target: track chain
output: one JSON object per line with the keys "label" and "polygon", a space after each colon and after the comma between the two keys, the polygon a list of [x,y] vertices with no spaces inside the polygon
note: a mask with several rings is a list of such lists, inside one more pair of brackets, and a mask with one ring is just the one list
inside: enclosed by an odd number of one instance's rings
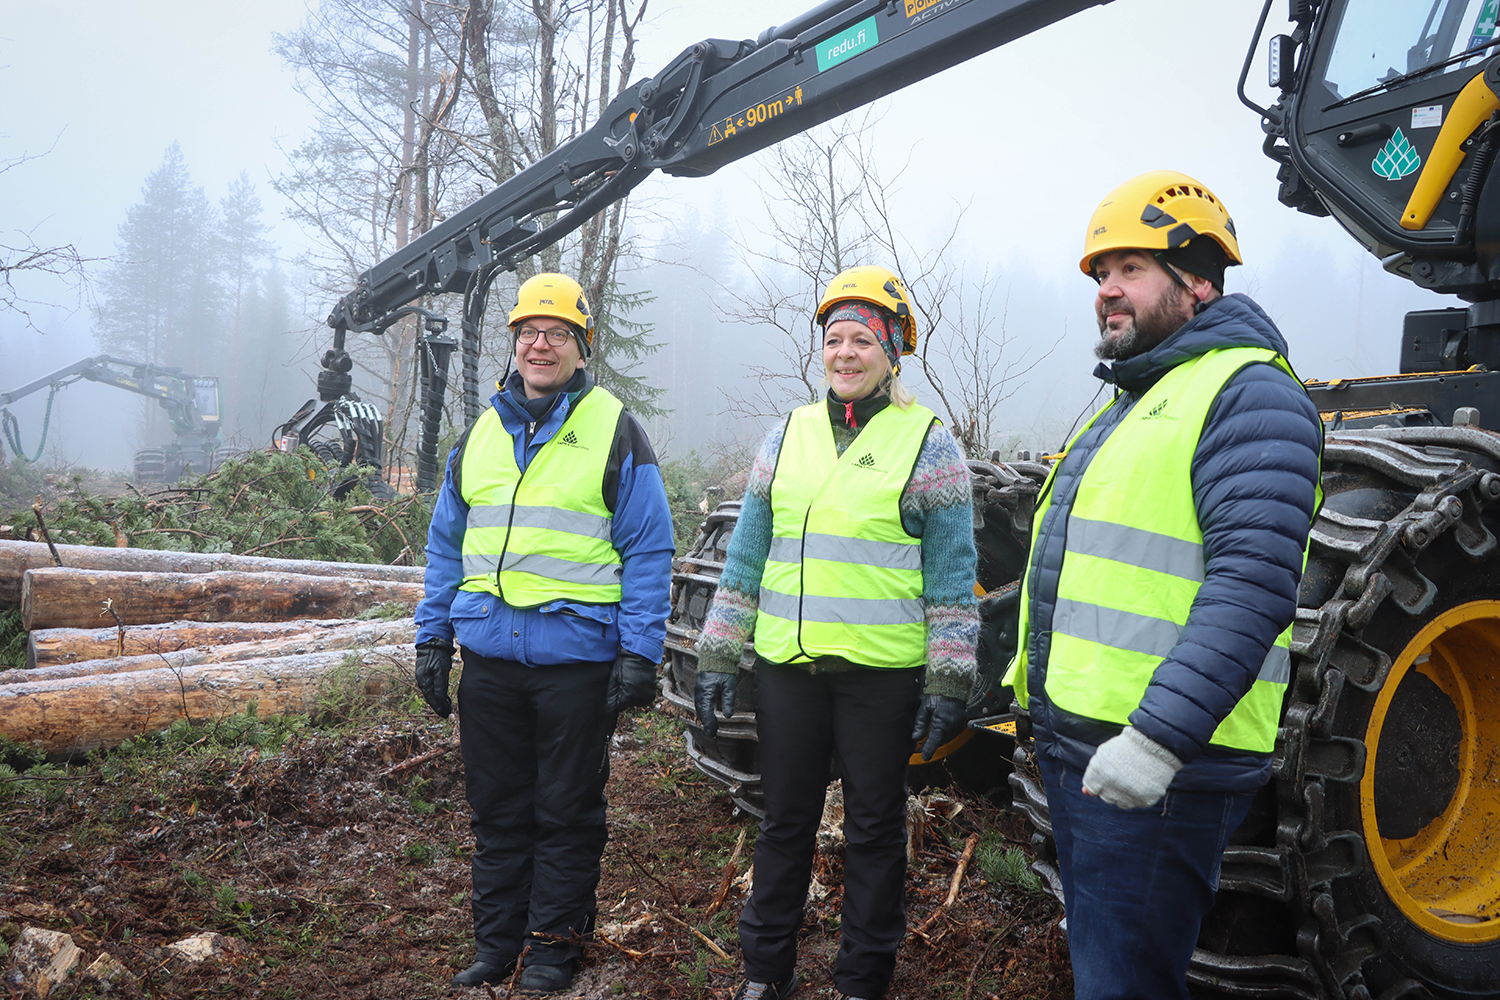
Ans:
{"label": "track chain", "polygon": [[[1297,955],[1228,956],[1197,949],[1188,976],[1193,985],[1232,995],[1303,997],[1309,1000],[1372,1000],[1363,972],[1365,963],[1386,947],[1380,919],[1365,913],[1340,921],[1329,887],[1334,880],[1358,873],[1367,860],[1361,831],[1328,828],[1324,806],[1329,783],[1359,783],[1364,771],[1367,750],[1361,741],[1332,732],[1339,700],[1347,685],[1372,693],[1383,685],[1393,663],[1386,653],[1361,641],[1360,633],[1388,598],[1408,614],[1422,615],[1436,598],[1436,586],[1416,567],[1419,555],[1445,532],[1473,559],[1491,556],[1498,542],[1479,515],[1500,497],[1500,474],[1485,469],[1500,462],[1500,436],[1469,428],[1427,427],[1344,431],[1327,435],[1323,456],[1325,469],[1335,465],[1363,467],[1420,492],[1406,508],[1384,522],[1321,511],[1311,533],[1309,557],[1342,562],[1346,567],[1338,593],[1320,607],[1297,609],[1292,641],[1294,670],[1272,766],[1280,816],[1273,847],[1231,846],[1224,856],[1220,887],[1290,904],[1303,914],[1296,936]],[[1016,804],[1050,847],[1050,826],[1029,739],[1018,743],[1012,780]],[[1405,978],[1382,989],[1378,1000],[1431,996],[1421,984]],[[1033,865],[1049,884],[1057,884],[1054,868],[1045,860]]]}

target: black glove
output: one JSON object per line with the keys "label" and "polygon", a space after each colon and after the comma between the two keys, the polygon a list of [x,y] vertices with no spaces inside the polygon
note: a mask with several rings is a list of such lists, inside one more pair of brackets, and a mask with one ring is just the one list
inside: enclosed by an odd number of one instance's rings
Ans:
{"label": "black glove", "polygon": [[656,664],[637,654],[621,651],[617,657],[610,674],[607,691],[607,710],[615,714],[627,707],[648,707],[654,702],[656,693]]}
{"label": "black glove", "polygon": [[429,639],[417,645],[416,652],[415,678],[417,686],[428,706],[440,717],[447,718],[451,714],[452,704],[448,691],[454,648],[441,640]]}
{"label": "black glove", "polygon": [[697,717],[707,736],[714,738],[717,732],[717,721],[714,710],[717,703],[725,717],[734,715],[737,684],[737,675],[733,674],[700,670],[697,674],[695,689],[695,705]]}
{"label": "black glove", "polygon": [[922,759],[929,762],[939,748],[959,735],[967,725],[967,703],[963,700],[942,695],[922,694],[911,738],[915,741],[927,737],[921,748]]}

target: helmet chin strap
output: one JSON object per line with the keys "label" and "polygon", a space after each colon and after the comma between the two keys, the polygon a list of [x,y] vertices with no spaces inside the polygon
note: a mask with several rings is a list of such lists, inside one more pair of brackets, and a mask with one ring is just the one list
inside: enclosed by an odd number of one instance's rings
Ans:
{"label": "helmet chin strap", "polygon": [[1192,297],[1194,302],[1193,313],[1195,317],[1208,308],[1209,303],[1201,299],[1197,295],[1183,280],[1176,270],[1164,257],[1165,251],[1153,251],[1153,256],[1158,263],[1180,287]]}

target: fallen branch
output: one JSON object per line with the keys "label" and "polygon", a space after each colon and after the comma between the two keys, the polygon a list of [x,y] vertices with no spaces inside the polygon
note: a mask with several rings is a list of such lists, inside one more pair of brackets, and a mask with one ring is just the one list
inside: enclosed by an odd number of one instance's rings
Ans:
{"label": "fallen branch", "polygon": [[610,945],[634,960],[639,962],[643,960],[647,957],[646,953],[634,950],[620,943],[601,933],[596,930],[594,934],[595,939],[601,940]]}
{"label": "fallen branch", "polygon": [[998,943],[1013,930],[1017,921],[1013,918],[989,938],[979,955],[971,967],[966,983],[964,1000],[971,1000],[980,969],[985,967],[989,954]]}
{"label": "fallen branch", "polygon": [[736,845],[730,857],[726,863],[721,884],[705,914],[710,917],[717,912],[726,900],[737,872],[737,862],[741,854],[746,838],[747,829],[742,827]]}
{"label": "fallen branch", "polygon": [[377,779],[387,778],[421,765],[458,747],[459,743],[459,737],[455,736],[444,740],[431,750],[403,761],[378,774]]}
{"label": "fallen branch", "polygon": [[681,907],[681,901],[676,892],[670,885],[661,881],[635,856],[625,844],[620,843],[619,847],[631,863],[659,888],[666,892],[672,899],[674,905]]}
{"label": "fallen branch", "polygon": [[115,653],[116,657],[124,657],[125,633],[124,622],[114,609],[112,598],[106,598],[102,603],[101,618],[106,611],[114,619],[116,626],[116,638]]}
{"label": "fallen branch", "polygon": [[727,962],[734,963],[734,959],[712,940],[700,931],[678,918],[664,911],[659,911],[660,915],[672,922],[688,930],[699,939],[715,954]]}
{"label": "fallen branch", "polygon": [[957,898],[962,880],[978,846],[981,835],[977,832],[969,835],[951,881],[949,891],[945,899],[933,913],[911,933],[926,938],[926,933],[939,918],[944,913],[953,905]]}
{"label": "fallen branch", "polygon": [[63,564],[61,558],[48,530],[43,517],[43,505],[42,498],[39,494],[32,508],[37,522],[38,528],[49,550],[54,565],[60,568]]}

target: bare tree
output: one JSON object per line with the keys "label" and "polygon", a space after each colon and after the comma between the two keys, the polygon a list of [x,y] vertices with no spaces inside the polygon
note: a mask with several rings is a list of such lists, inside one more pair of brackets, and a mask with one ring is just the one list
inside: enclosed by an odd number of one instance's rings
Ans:
{"label": "bare tree", "polygon": [[1051,348],[1017,351],[1006,333],[1006,300],[995,306],[999,286],[988,266],[975,281],[967,281],[965,265],[954,261],[964,211],[958,210],[935,246],[917,247],[907,238],[894,214],[904,165],[885,177],[872,141],[879,115],[872,111],[857,119],[846,119],[774,147],[772,174],[798,180],[794,184],[767,184],[770,249],[742,251],[742,261],[755,289],[742,298],[748,321],[777,331],[772,340],[776,361],[751,367],[749,388],[728,393],[730,413],[760,418],[784,413],[788,407],[816,400],[822,393],[822,365],[817,343],[816,306],[827,283],[843,269],[868,263],[889,266],[903,278],[922,332],[916,354],[903,360],[902,379],[918,386],[925,381],[935,394],[937,407],[966,453],[977,458],[991,450],[998,409]]}
{"label": "bare tree", "polygon": [[[32,310],[52,304],[25,290],[17,282],[25,284],[29,278],[44,277],[76,289],[80,303],[87,289],[86,265],[107,259],[83,256],[73,244],[44,245],[37,243],[34,236],[35,230],[16,229],[0,233],[0,309],[20,315],[28,328],[41,333],[32,318]],[[0,161],[0,174],[46,155],[50,149],[39,154],[24,154],[9,160]]]}
{"label": "bare tree", "polygon": [[1017,354],[1007,330],[1009,290],[997,305],[998,287],[987,267],[973,283],[966,282],[962,266],[953,280],[953,293],[942,300],[956,303],[952,323],[932,316],[931,332],[919,345],[917,356],[921,358],[924,375],[948,415],[950,429],[967,456],[981,458],[996,450],[995,430],[1000,406],[1018,390],[1034,367],[1053,352],[1060,338],[1039,350],[1026,349]]}
{"label": "bare tree", "polygon": [[[646,0],[630,11],[625,0],[535,0],[504,5],[490,0],[322,0],[298,32],[277,38],[278,51],[298,73],[298,87],[320,111],[313,138],[288,153],[289,168],[276,185],[294,204],[293,216],[319,238],[319,247],[303,261],[317,274],[316,290],[330,302],[347,291],[360,273],[591,125],[633,72],[636,30],[646,10]],[[521,280],[539,268],[574,272],[585,287],[600,319],[594,368],[601,382],[639,409],[655,395],[629,371],[649,340],[627,320],[631,299],[619,289],[619,262],[629,251],[623,202],[590,221],[581,232],[522,266]],[[399,323],[379,338],[353,337],[348,346],[365,378],[356,383],[385,404],[391,462],[397,464],[414,421],[418,387],[415,372],[415,321]],[[504,278],[490,290],[497,300],[507,298],[516,285]],[[489,351],[489,375],[496,375],[509,354]]]}
{"label": "bare tree", "polygon": [[772,175],[796,179],[796,183],[766,185],[769,249],[756,249],[742,239],[741,262],[752,288],[740,297],[745,322],[773,329],[773,362],[750,365],[750,387],[726,392],[729,413],[763,419],[819,398],[823,374],[814,315],[822,290],[835,275],[846,268],[888,256],[873,214],[872,192],[859,165],[868,151],[865,126],[845,121],[772,147]]}
{"label": "bare tree", "polygon": [[[465,148],[478,148],[486,138],[491,144],[490,154],[479,162],[497,184],[595,124],[611,100],[629,85],[636,61],[636,33],[646,13],[649,0],[640,0],[632,9],[627,0],[531,0],[524,16],[502,30],[495,28],[493,0],[469,0],[466,42],[470,56],[469,81],[484,129],[461,140]],[[627,236],[628,199],[622,199],[589,220],[578,232],[520,265],[514,281],[523,281],[538,271],[565,271],[576,276],[594,310],[597,326],[591,370],[600,384],[621,396],[635,412],[646,417],[662,411],[653,403],[660,393],[634,372],[640,361],[653,350],[648,328],[631,320],[630,314],[645,301],[642,294],[622,287],[620,264],[634,253]],[[492,294],[503,295],[515,288],[509,283],[497,284]]]}

